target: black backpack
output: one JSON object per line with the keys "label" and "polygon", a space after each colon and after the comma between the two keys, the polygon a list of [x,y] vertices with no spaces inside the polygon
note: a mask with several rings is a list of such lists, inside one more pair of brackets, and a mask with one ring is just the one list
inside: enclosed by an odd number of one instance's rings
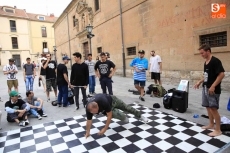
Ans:
{"label": "black backpack", "polygon": [[172,96],[170,96],[167,94],[165,94],[163,100],[163,102],[164,108],[169,109],[173,108],[172,107]]}
{"label": "black backpack", "polygon": [[169,89],[167,94],[164,95],[163,102],[164,108],[169,109],[173,108],[172,107],[172,94],[170,97],[169,93],[173,93],[173,91],[177,89],[173,88],[171,89]]}

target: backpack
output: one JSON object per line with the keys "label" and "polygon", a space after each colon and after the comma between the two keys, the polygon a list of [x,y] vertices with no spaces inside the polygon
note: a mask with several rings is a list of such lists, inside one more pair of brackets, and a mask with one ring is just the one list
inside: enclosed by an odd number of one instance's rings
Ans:
{"label": "backpack", "polygon": [[156,97],[163,97],[167,92],[163,86],[154,84],[150,84],[152,85],[149,85],[148,90],[149,88],[149,92],[154,93],[152,94]]}
{"label": "backpack", "polygon": [[168,93],[164,95],[163,102],[164,108],[169,109],[173,108],[172,107],[172,93],[171,95]]}

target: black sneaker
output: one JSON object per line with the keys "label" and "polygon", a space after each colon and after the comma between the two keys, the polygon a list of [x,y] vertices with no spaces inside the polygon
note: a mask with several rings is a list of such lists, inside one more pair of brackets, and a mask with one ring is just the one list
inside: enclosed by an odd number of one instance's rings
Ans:
{"label": "black sneaker", "polygon": [[25,125],[29,125],[29,120],[27,118],[25,121],[24,119]]}
{"label": "black sneaker", "polygon": [[144,98],[140,96],[139,98],[141,101],[145,101],[145,99]]}

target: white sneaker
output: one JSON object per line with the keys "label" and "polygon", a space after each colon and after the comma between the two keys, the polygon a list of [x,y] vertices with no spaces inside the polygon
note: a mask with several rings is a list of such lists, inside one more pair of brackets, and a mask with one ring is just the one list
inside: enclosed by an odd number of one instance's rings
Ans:
{"label": "white sneaker", "polygon": [[148,118],[144,117],[146,116],[141,115],[140,119],[142,122],[147,123],[148,122]]}
{"label": "white sneaker", "polygon": [[24,121],[20,121],[19,124],[19,126],[23,126],[24,127],[25,126],[25,122]]}
{"label": "white sneaker", "polygon": [[41,120],[43,118],[39,115],[37,116],[38,120]]}
{"label": "white sneaker", "polygon": [[47,114],[43,113],[42,117],[47,117]]}
{"label": "white sneaker", "polygon": [[29,125],[29,120],[27,118],[25,121],[24,119],[25,125]]}
{"label": "white sneaker", "polygon": [[50,102],[50,98],[49,99],[48,97],[47,102]]}

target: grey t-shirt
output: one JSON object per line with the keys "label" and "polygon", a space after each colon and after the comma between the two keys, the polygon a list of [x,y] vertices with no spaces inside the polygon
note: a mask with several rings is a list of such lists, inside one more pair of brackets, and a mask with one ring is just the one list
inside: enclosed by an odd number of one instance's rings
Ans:
{"label": "grey t-shirt", "polygon": [[95,75],[95,70],[94,69],[95,63],[92,59],[91,61],[86,60],[85,62],[88,66],[89,72],[89,76],[91,76]]}
{"label": "grey t-shirt", "polygon": [[32,64],[25,64],[23,68],[25,69],[25,74],[28,75],[33,75],[34,67],[34,65]]}
{"label": "grey t-shirt", "polygon": [[34,106],[35,104],[35,100],[36,102],[38,98],[37,97],[33,97],[31,101],[27,101],[29,100],[26,98],[22,100],[25,101],[26,103],[30,103],[29,104]]}

